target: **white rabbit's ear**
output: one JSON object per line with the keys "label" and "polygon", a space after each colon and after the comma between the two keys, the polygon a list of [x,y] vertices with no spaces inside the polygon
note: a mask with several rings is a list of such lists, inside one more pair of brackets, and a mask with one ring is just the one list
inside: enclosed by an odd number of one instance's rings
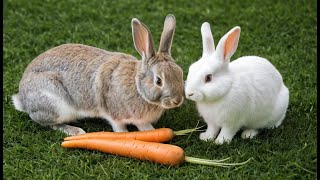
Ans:
{"label": "white rabbit's ear", "polygon": [[159,48],[158,52],[161,53],[166,53],[171,54],[171,46],[173,38],[176,25],[176,21],[174,15],[170,14],[169,13],[166,17],[164,24],[163,31],[161,37]]}
{"label": "white rabbit's ear", "polygon": [[137,19],[135,18],[133,18],[131,22],[132,26],[132,33],[133,37],[134,45],[136,49],[142,57],[144,59],[149,59],[155,54],[153,41],[152,38],[151,34],[147,27]]}
{"label": "white rabbit's ear", "polygon": [[203,46],[203,55],[208,54],[212,54],[215,50],[214,40],[211,32],[210,25],[208,22],[204,22],[201,27],[202,42]]}
{"label": "white rabbit's ear", "polygon": [[217,46],[217,52],[215,52],[220,54],[218,54],[223,60],[227,60],[229,61],[231,57],[235,52],[237,48],[239,40],[241,30],[239,26],[236,26],[223,36],[219,42]]}

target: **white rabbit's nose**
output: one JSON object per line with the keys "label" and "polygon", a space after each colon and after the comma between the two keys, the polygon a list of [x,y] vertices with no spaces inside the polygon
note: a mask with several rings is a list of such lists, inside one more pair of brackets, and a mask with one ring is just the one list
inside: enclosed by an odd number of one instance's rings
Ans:
{"label": "white rabbit's nose", "polygon": [[190,91],[186,93],[186,98],[190,100],[197,101],[199,101],[203,99],[204,97],[204,96],[201,92],[197,91],[191,91],[190,93]]}

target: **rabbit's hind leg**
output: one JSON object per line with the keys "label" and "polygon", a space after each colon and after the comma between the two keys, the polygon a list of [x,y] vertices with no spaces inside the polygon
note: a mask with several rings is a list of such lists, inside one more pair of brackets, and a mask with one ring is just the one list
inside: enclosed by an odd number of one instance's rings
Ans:
{"label": "rabbit's hind leg", "polygon": [[82,129],[64,124],[76,121],[77,117],[77,112],[72,106],[72,101],[69,94],[61,81],[60,82],[59,74],[52,72],[31,73],[32,77],[27,78],[21,83],[25,85],[19,90],[19,98],[25,110],[29,115],[32,120],[44,126],[48,126],[53,129],[57,129],[67,134],[72,135],[78,134],[85,133]]}
{"label": "rabbit's hind leg", "polygon": [[281,125],[286,115],[287,110],[289,102],[289,93],[288,89],[284,86],[283,86],[279,94],[279,96],[274,108],[272,115],[273,119],[272,124],[271,122],[268,128],[276,128]]}
{"label": "rabbit's hind leg", "polygon": [[64,124],[54,124],[54,121],[55,123],[58,116],[50,113],[51,112],[45,111],[34,111],[36,112],[32,112],[29,114],[31,119],[36,122],[44,126],[48,126],[54,130],[58,130],[68,135],[75,135],[82,134],[86,133],[83,129],[76,127]]}
{"label": "rabbit's hind leg", "polygon": [[55,130],[58,130],[66,134],[71,136],[76,135],[78,135],[86,133],[84,130],[78,127],[68,125],[64,124],[58,124],[54,125],[51,125],[50,127]]}
{"label": "rabbit's hind leg", "polygon": [[[63,102],[47,97],[42,95],[38,100],[34,101],[33,102],[33,108],[29,113],[30,118],[34,121],[44,126],[48,126],[55,130],[59,130],[69,135],[76,135],[86,133],[83,129],[76,127],[64,124],[65,123],[72,122],[76,120],[76,116],[71,113],[73,112],[69,112],[69,114],[66,114],[68,109],[64,104]],[[57,105],[60,104],[59,108],[55,105]],[[61,109],[63,109],[63,113],[62,114]]]}

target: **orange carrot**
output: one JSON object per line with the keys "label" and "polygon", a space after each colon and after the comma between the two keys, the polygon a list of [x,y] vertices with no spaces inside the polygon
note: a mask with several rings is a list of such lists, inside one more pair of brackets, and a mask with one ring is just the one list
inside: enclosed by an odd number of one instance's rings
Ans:
{"label": "orange carrot", "polygon": [[173,131],[172,129],[168,128],[162,128],[151,130],[144,131],[128,132],[94,132],[82,134],[81,135],[71,136],[64,138],[65,141],[71,140],[86,139],[102,139],[106,138],[127,139],[131,139],[144,141],[153,142],[165,142],[171,140],[174,136],[179,135],[185,135],[190,132],[197,131],[200,127],[199,128],[189,129],[178,131]]}
{"label": "orange carrot", "polygon": [[61,145],[62,147],[67,148],[82,148],[92,150],[96,150],[107,153],[123,156],[130,157],[142,160],[147,160],[167,165],[171,165],[175,166],[180,164],[184,162],[184,153],[183,149],[177,146],[166,144],[150,142],[141,141],[129,139],[84,139],[80,140],[65,141]]}
{"label": "orange carrot", "polygon": [[235,165],[242,165],[248,162],[250,159],[244,162],[240,163],[220,163],[228,159],[218,160],[209,160],[196,158],[185,156],[184,150],[178,146],[153,142],[147,142],[138,140],[126,139],[82,139],[80,140],[65,141],[60,145],[65,148],[82,148],[91,150],[95,150],[107,153],[123,156],[130,157],[142,160],[148,160],[157,163],[166,165],[177,166],[185,162],[207,165],[216,166],[221,166],[223,167]]}

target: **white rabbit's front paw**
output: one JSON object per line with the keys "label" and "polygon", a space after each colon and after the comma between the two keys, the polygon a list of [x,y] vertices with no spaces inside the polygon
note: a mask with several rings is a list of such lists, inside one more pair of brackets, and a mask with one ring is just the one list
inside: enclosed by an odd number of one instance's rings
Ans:
{"label": "white rabbit's front paw", "polygon": [[258,131],[254,129],[247,129],[243,131],[241,135],[242,138],[245,139],[250,138],[251,139],[258,134]]}
{"label": "white rabbit's front paw", "polygon": [[199,138],[204,141],[213,140],[214,138],[211,133],[210,133],[206,131],[206,132],[201,133]]}
{"label": "white rabbit's front paw", "polygon": [[222,137],[221,139],[221,137],[217,137],[214,142],[216,144],[220,145],[224,143],[230,143],[231,139],[226,139]]}

